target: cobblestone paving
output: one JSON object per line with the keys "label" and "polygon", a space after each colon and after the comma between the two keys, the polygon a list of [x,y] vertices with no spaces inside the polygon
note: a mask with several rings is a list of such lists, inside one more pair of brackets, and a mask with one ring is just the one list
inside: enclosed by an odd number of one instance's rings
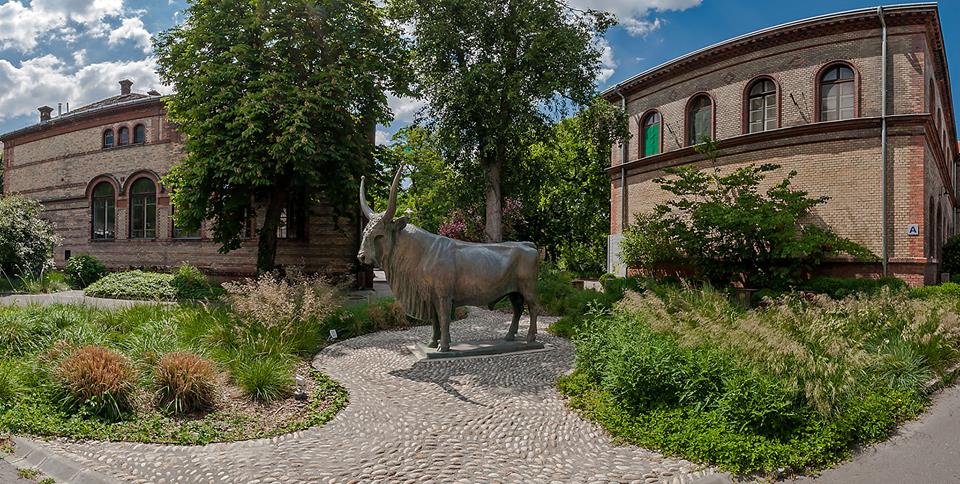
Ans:
{"label": "cobblestone paving", "polygon": [[[573,365],[573,348],[567,341],[540,333],[552,350],[543,352],[457,360],[415,361],[406,346],[428,337],[429,327],[420,327],[400,332],[382,332],[353,339],[328,347],[315,357],[313,365],[344,384],[350,392],[350,405],[327,425],[276,438],[245,442],[191,447],[122,443],[75,443],[56,441],[44,446],[124,482],[242,482],[247,483],[290,482],[564,482],[689,482],[713,473],[711,469],[635,447],[614,445],[605,433],[568,410],[553,385],[556,378]],[[506,333],[510,316],[474,308],[469,317],[452,325],[453,338],[464,340]]]}

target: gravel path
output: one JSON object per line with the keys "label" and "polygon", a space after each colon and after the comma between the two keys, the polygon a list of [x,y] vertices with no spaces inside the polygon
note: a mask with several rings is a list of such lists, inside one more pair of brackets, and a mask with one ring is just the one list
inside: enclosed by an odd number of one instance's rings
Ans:
{"label": "gravel path", "polygon": [[[59,441],[41,444],[48,450],[125,482],[242,482],[251,484],[273,482],[566,482],[691,482],[714,473],[712,469],[631,446],[616,446],[605,433],[568,410],[554,386],[555,379],[573,366],[573,349],[569,342],[541,332],[551,351],[456,360],[416,361],[406,346],[429,337],[427,326],[408,330],[370,334],[330,346],[317,355],[312,364],[346,386],[350,393],[350,405],[327,425],[272,439],[192,447],[121,443],[75,443]],[[453,324],[453,337],[460,340],[484,338],[507,331],[509,315],[474,308],[467,319]]]}

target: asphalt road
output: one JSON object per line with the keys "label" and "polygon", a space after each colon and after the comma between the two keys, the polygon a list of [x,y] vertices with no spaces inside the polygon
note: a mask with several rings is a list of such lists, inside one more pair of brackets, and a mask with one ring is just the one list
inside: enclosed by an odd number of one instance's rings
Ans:
{"label": "asphalt road", "polygon": [[906,423],[890,440],[864,449],[851,460],[812,478],[803,478],[793,482],[808,484],[840,484],[921,483],[937,484],[944,483],[960,483],[960,385],[955,385],[942,391],[934,397],[932,405],[919,420]]}

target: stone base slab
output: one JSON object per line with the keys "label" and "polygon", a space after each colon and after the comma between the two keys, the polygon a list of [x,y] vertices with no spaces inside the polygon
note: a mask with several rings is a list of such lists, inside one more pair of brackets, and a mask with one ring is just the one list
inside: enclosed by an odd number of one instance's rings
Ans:
{"label": "stone base slab", "polygon": [[429,348],[425,342],[418,342],[412,346],[408,347],[418,360],[428,360],[475,357],[480,356],[488,356],[545,351],[551,348],[541,342],[537,341],[530,343],[523,341],[506,341],[501,338],[467,341],[452,344],[449,352],[440,352],[435,348]]}

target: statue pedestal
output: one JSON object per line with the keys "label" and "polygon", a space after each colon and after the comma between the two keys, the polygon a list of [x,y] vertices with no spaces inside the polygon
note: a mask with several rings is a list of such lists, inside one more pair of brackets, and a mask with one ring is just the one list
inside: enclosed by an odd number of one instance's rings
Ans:
{"label": "statue pedestal", "polygon": [[530,344],[520,340],[523,336],[519,335],[517,341],[506,341],[501,338],[497,339],[466,341],[452,344],[449,352],[439,352],[434,348],[429,348],[426,343],[419,342],[409,348],[419,360],[427,359],[429,360],[501,355],[507,354],[546,351],[551,349],[538,340]]}

